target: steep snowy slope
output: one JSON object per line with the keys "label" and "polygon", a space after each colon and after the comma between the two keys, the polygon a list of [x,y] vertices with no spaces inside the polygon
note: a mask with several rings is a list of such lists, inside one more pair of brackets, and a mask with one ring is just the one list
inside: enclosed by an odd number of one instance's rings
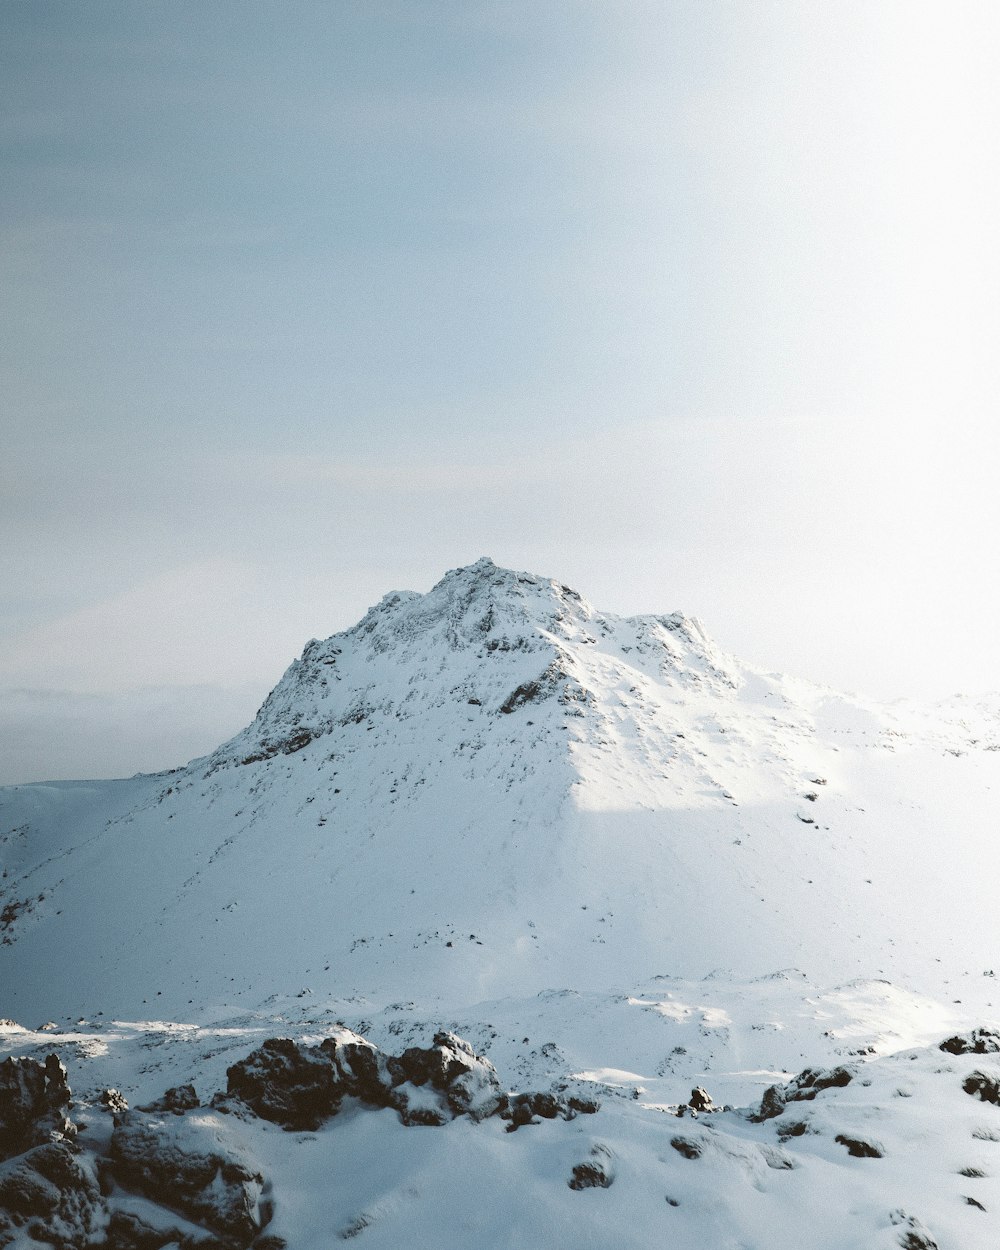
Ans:
{"label": "steep snowy slope", "polygon": [[624,619],[600,612],[560,583],[480,562],[448,574],[428,594],[391,593],[351,630],[305,647],[247,729],[208,757],[170,774],[111,783],[31,785],[0,791],[0,853],[3,864],[1,972],[6,1013],[30,1021],[87,1014],[200,1018],[307,991],[313,999],[438,1000],[450,1009],[551,987],[625,988],[653,975],[700,977],[719,967],[750,978],[795,965],[819,983],[884,976],[923,992],[960,997],[945,984],[1000,964],[1000,924],[991,896],[996,863],[993,789],[1000,780],[1000,721],[989,705],[938,710],[882,709],[800,682],[753,672],[717,650],[696,622],[680,615]]}

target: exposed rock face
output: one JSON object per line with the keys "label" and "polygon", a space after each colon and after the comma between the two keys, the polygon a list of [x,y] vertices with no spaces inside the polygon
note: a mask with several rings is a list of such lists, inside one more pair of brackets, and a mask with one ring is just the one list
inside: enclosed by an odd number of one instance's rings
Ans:
{"label": "exposed rock face", "polygon": [[601,1106],[596,1100],[574,1096],[566,1098],[545,1092],[513,1094],[506,1098],[506,1104],[500,1107],[498,1114],[509,1121],[508,1132],[528,1124],[538,1123],[539,1119],[553,1119],[560,1117],[565,1120],[570,1120],[581,1114],[595,1114]]}
{"label": "exposed rock face", "polygon": [[206,1112],[198,1116],[151,1115],[131,1110],[121,1116],[112,1136],[109,1154],[109,1172],[120,1184],[242,1246],[251,1242],[270,1217],[269,1202],[262,1201],[265,1185],[262,1171],[233,1136],[221,1116]]}
{"label": "exposed rock face", "polygon": [[301,1046],[287,1039],[268,1039],[261,1048],[228,1070],[228,1094],[241,1098],[256,1114],[292,1130],[313,1130],[338,1111],[344,1097],[351,1096],[373,1106],[394,1106],[405,1124],[441,1124],[461,1114],[478,1120],[498,1111],[505,1102],[496,1073],[489,1061],[477,1056],[469,1044],[449,1033],[437,1033],[431,1048],[411,1047],[398,1057],[384,1055],[364,1039],[346,1032],[341,1036],[328,1038],[315,1047]]}
{"label": "exposed rock face", "polygon": [[0,1064],[0,1159],[8,1159],[33,1147],[51,1141],[72,1140],[77,1131],[69,1118],[71,1096],[65,1068],[55,1053],[50,1053],[43,1064],[31,1058],[9,1057]]}
{"label": "exposed rock face", "polygon": [[[190,1085],[170,1090],[152,1106],[157,1114],[130,1110],[118,1090],[104,1090],[99,1103],[116,1118],[106,1161],[75,1146],[76,1128],[68,1118],[71,1094],[62,1062],[52,1053],[42,1063],[30,1058],[9,1058],[0,1065],[0,1142],[6,1162],[0,1163],[0,1247],[42,1243],[60,1250],[80,1250],[87,1245],[115,1250],[156,1250],[164,1246],[187,1247],[211,1245],[242,1250],[255,1238],[271,1214],[262,1172],[231,1137],[223,1120],[209,1115],[185,1118],[184,1112],[198,1106],[198,1099]],[[150,1200],[166,1211],[155,1228],[121,1202],[115,1183]],[[185,1228],[171,1226],[176,1218]],[[106,1185],[98,1183],[98,1168]]]}
{"label": "exposed rock face", "polygon": [[806,1069],[784,1086],[771,1086],[765,1092],[758,1112],[750,1117],[754,1122],[762,1122],[781,1115],[788,1103],[814,1099],[821,1090],[833,1087],[844,1087],[850,1083],[854,1074],[850,1069],[840,1066],[831,1070]]}
{"label": "exposed rock face", "polygon": [[227,1086],[229,1094],[240,1098],[260,1117],[274,1122],[289,1130],[313,1130],[339,1107],[339,1094],[334,1085],[332,1064],[314,1048],[302,1047],[289,1039],[274,1038],[266,1040],[258,1050],[227,1070]]}
{"label": "exposed rock face", "polygon": [[386,1058],[374,1045],[358,1035],[345,1030],[341,1035],[325,1038],[317,1049],[329,1059],[335,1070],[339,1084],[347,1094],[374,1106],[388,1105],[388,1094],[389,1080],[387,1073]]}
{"label": "exposed rock face", "polygon": [[922,1221],[900,1209],[890,1213],[890,1222],[899,1228],[898,1241],[903,1250],[938,1250],[938,1244]]}
{"label": "exposed rock face", "polygon": [[66,1071],[57,1054],[51,1052],[43,1063],[29,1057],[9,1057],[0,1064],[0,1160],[0,1223],[0,1247],[21,1243],[24,1236],[62,1250],[78,1250],[102,1224],[102,1200],[92,1160],[78,1152],[72,1143],[77,1131],[69,1116],[71,1097]]}
{"label": "exposed rock face", "polygon": [[101,1105],[113,1114],[118,1114],[127,1111],[129,1107],[127,1100],[121,1092],[114,1088],[107,1088],[102,1091],[100,1098]]}
{"label": "exposed rock face", "polygon": [[557,661],[552,661],[537,679],[523,683],[513,690],[500,707],[500,713],[510,714],[520,707],[556,696],[562,705],[593,702],[593,697],[579,681],[575,680],[567,669]]}
{"label": "exposed rock face", "polygon": [[[514,1095],[509,1099],[508,1106],[502,1114],[511,1121],[507,1130],[512,1131],[517,1128],[537,1121],[536,1117],[546,1119],[555,1119],[562,1112],[568,1112],[568,1107],[563,1105],[555,1096],[549,1093],[523,1093]],[[572,1118],[571,1114],[566,1114],[564,1118]]]}

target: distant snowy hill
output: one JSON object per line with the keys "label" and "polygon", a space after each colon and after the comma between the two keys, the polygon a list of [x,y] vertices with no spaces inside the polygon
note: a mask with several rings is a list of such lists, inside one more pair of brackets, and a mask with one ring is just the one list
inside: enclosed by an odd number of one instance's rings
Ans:
{"label": "distant snowy hill", "polygon": [[[570,1080],[598,1090],[617,1108],[602,1140],[623,1174],[581,1245],[654,1246],[665,1233],[648,1212],[631,1236],[618,1227],[646,1179],[670,1160],[669,1204],[695,1171],[662,1122],[698,1081],[738,1106],[805,1066],[878,1061],[994,1019],[994,971],[1000,972],[1000,914],[996,907],[1000,710],[995,699],[886,707],[748,667],[718,649],[697,621],[679,614],[625,618],[598,611],[565,585],[483,561],[448,573],[428,594],[390,593],[350,630],[305,646],[244,732],[175,772],[120,781],[35,784],[0,789],[0,1014],[12,1017],[6,1049],[27,1057],[61,1045],[73,1082],[96,1100],[101,1079],[152,1099],[169,1079],[225,1087],[224,1067],[273,1033],[314,1041],[343,1021],[385,1048],[430,1041],[437,1027],[453,1028],[491,1058],[509,1087],[540,1088]],[[794,1143],[738,1117],[699,1143],[727,1200],[709,1217],[710,1183],[674,1223],[682,1245],[929,1246],[911,1204],[930,1181],[921,1173],[891,1211],[857,1188],[858,1240],[792,1240],[800,1211],[817,1210],[843,1188],[846,1148],[835,1139]],[[502,1246],[472,1211],[447,1235],[441,1221],[456,1197],[446,1184],[422,1213],[424,1234],[406,1241],[414,1170],[407,1129],[372,1215],[371,1245]],[[813,1152],[813,1178],[789,1208],[777,1197],[741,1223],[740,1185],[768,1194],[792,1147]],[[877,1120],[892,1141],[931,1130],[890,1103],[868,1106],[855,1086],[839,1097],[852,1133]],[[964,1180],[965,1208],[934,1207],[939,1225],[960,1230],[939,1248],[978,1245],[985,1184]],[[940,1055],[921,1049],[909,1080],[992,1133],[961,1091],[935,1083]],[[537,1163],[504,1158],[493,1199],[501,1226],[520,1227],[506,1194]],[[359,1120],[351,1147],[375,1161],[396,1135],[372,1136]],[[296,1246],[325,1245],[323,1229],[288,1215]],[[558,1129],[563,1172],[576,1160],[577,1120]],[[877,1090],[908,1086],[897,1058],[878,1069]],[[560,1192],[553,1228],[586,1200]],[[292,1156],[273,1155],[272,1166],[297,1172]],[[569,1244],[546,1232],[538,1245]]]}

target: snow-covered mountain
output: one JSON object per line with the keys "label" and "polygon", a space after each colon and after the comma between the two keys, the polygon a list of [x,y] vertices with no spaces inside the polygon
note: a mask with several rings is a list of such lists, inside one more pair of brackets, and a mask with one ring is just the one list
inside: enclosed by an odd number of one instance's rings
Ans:
{"label": "snow-covered mountain", "polygon": [[[679,614],[625,618],[598,611],[565,585],[483,561],[448,573],[428,594],[390,593],[350,630],[306,645],[244,732],[175,772],[120,781],[37,784],[0,789],[0,1011],[27,1026],[56,1022],[48,1037],[11,1027],[8,1050],[28,1056],[58,1042],[71,1053],[73,1085],[114,1078],[145,1099],[170,1079],[225,1082],[219,1067],[275,1031],[310,1039],[342,1020],[382,1045],[427,1041],[441,1024],[465,1035],[512,1086],[577,1079],[638,1106],[615,1112],[616,1157],[634,1155],[633,1180],[655,1166],[658,1110],[685,1101],[694,1081],[711,1082],[717,1099],[748,1104],[770,1083],[809,1065],[891,1055],[993,1019],[993,967],[1000,967],[1000,920],[994,903],[1000,782],[1000,709],[994,699],[885,707],[745,666],[716,647],[697,621]],[[756,1185],[782,1169],[740,1119],[718,1162]],[[674,1218],[684,1245],[791,1245],[740,1226],[736,1200],[716,1235],[691,1215]],[[573,1245],[660,1245],[649,1221],[609,1242],[613,1205]],[[407,1201],[386,1198],[371,1245],[426,1244],[401,1238]],[[872,1213],[888,1241],[805,1240],[804,1245],[898,1245],[920,1225]],[[439,1237],[435,1245],[514,1245],[480,1231]],[[822,1163],[823,1185],[800,1198],[806,1207],[843,1182]],[[408,1165],[385,1192],[405,1191]],[[129,1076],[102,1076],[112,1058]],[[327,1244],[302,1230],[295,1245]],[[167,1059],[137,1061],[150,1047]],[[918,1071],[936,1072],[934,1050]]]}
{"label": "snow-covered mountain", "polygon": [[452,1006],[555,986],[602,988],[657,974],[702,976],[719,967],[750,977],[794,965],[822,982],[861,974],[939,980],[937,960],[981,974],[1000,935],[991,898],[997,828],[989,787],[1000,780],[1000,720],[988,709],[884,710],[802,682],[751,671],[717,649],[697,621],[678,615],[623,618],[600,612],[560,583],[480,562],[448,573],[428,594],[390,593],[352,629],[306,646],[246,729],[211,755],[173,773],[124,781],[12,787],[0,796],[4,930],[0,966],[11,1012],[41,1019],[103,1010],[129,1016],[241,1005],[307,988],[320,996],[435,997]]}

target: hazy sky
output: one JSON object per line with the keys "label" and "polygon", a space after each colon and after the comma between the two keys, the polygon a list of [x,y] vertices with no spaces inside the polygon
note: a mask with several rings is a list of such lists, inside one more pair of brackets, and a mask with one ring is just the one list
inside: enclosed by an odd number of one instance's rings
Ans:
{"label": "hazy sky", "polygon": [[480,557],[560,578],[613,612],[687,610],[743,659],[884,698],[1000,688],[996,541],[1000,528],[998,385],[1000,9],[993,0],[547,0],[531,3],[251,0],[5,0],[0,18],[0,781],[125,774],[179,764],[239,729],[306,640],[348,626],[389,588],[427,589],[447,569]]}

